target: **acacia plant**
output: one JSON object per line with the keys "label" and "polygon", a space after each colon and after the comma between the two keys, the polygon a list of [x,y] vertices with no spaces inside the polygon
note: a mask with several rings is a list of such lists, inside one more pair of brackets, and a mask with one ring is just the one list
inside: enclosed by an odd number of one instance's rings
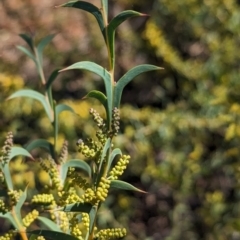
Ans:
{"label": "acacia plant", "polygon": [[[122,93],[125,86],[138,75],[145,72],[162,69],[159,67],[145,64],[137,66],[130,70],[118,80],[114,80],[115,62],[115,52],[114,45],[116,28],[123,22],[132,17],[143,17],[147,15],[130,10],[121,12],[108,23],[108,0],[101,0],[101,7],[99,8],[89,2],[81,1],[72,1],[57,7],[69,7],[87,11],[95,16],[107,48],[109,65],[108,69],[90,61],[81,61],[61,70],[57,69],[47,79],[43,70],[43,49],[52,39],[54,35],[47,36],[36,46],[33,38],[25,34],[19,35],[28,43],[28,48],[20,46],[18,48],[35,62],[43,90],[39,91],[26,89],[20,90],[12,94],[9,99],[20,97],[30,97],[41,103],[53,127],[54,142],[52,143],[44,139],[34,140],[24,148],[13,147],[13,136],[9,132],[1,154],[1,184],[2,188],[0,204],[1,217],[10,221],[14,229],[4,235],[0,239],[11,239],[18,233],[22,240],[33,239],[67,239],[71,240],[116,239],[124,237],[126,233],[126,228],[98,229],[97,219],[99,209],[107,197],[110,188],[115,188],[127,190],[141,191],[130,184],[119,179],[129,163],[130,156],[122,153],[120,149],[114,147],[113,140],[118,133],[120,124],[120,105]],[[103,119],[97,111],[91,108],[90,113],[97,126],[96,135],[83,140],[79,139],[77,143],[78,151],[82,153],[84,159],[68,159],[68,150],[67,142],[64,142],[60,153],[57,153],[58,125],[59,112],[68,111],[74,112],[70,106],[63,104],[57,104],[53,97],[51,86],[59,73],[72,69],[87,70],[98,75],[103,79],[105,87],[105,93],[97,90],[90,91],[85,97],[90,97],[99,100],[107,113]],[[15,190],[9,168],[9,163],[12,158],[17,155],[31,156],[29,152],[38,147],[46,149],[49,157],[35,160],[49,175],[49,183],[43,191],[36,195],[30,200],[27,199],[27,187],[23,190]],[[28,203],[32,210],[22,217],[24,203]],[[36,220],[41,223],[40,229],[33,230],[30,225]]]}

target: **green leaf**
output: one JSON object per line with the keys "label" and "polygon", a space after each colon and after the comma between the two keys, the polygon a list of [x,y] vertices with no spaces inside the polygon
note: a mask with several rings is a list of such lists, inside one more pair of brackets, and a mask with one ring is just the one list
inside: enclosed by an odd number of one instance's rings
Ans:
{"label": "green leaf", "polygon": [[97,211],[97,207],[95,206],[93,206],[90,211],[89,214],[89,222],[90,220],[89,227],[89,233],[91,233],[93,229],[95,221]]}
{"label": "green leaf", "polygon": [[115,107],[119,108],[122,94],[124,87],[136,77],[142,73],[152,71],[159,70],[163,69],[163,68],[152,65],[147,64],[143,64],[133,68],[120,78],[115,87],[114,98],[114,107]]}
{"label": "green leaf", "polygon": [[38,57],[40,65],[42,66],[43,58],[43,50],[47,44],[49,44],[51,41],[55,36],[55,34],[50,34],[52,35],[49,35],[42,39],[38,45],[37,48]]}
{"label": "green leaf", "polygon": [[[58,134],[58,126],[59,118],[59,114],[64,111],[68,111],[74,113],[76,112],[69,106],[65,104],[58,104],[56,107],[55,111],[57,112],[55,113],[56,115],[54,123],[55,126],[54,127],[56,132],[54,133]],[[57,140],[57,135],[56,138]]]}
{"label": "green leaf", "polygon": [[120,149],[119,148],[115,148],[111,153],[110,159],[108,163],[107,170],[108,172],[111,166],[113,161],[117,155],[121,155],[122,157],[122,153]]}
{"label": "green leaf", "polygon": [[45,239],[50,240],[79,240],[78,238],[68,234],[62,232],[49,230],[35,230],[27,232],[32,235],[29,236],[33,237],[31,236],[33,235],[38,236],[36,235],[43,236]]}
{"label": "green leaf", "polygon": [[37,61],[35,57],[29,50],[22,46],[17,46],[17,50],[18,49],[25,54],[35,62],[36,65],[37,63]]}
{"label": "green leaf", "polygon": [[51,107],[53,108],[54,106],[52,94],[52,84],[57,77],[59,73],[59,70],[61,69],[55,69],[51,74],[48,79],[46,83],[46,86],[45,87],[47,92]]}
{"label": "green leaf", "polygon": [[88,173],[89,176],[91,176],[91,169],[90,167],[85,161],[77,159],[74,159],[70,160],[65,163],[61,166],[61,174],[60,172],[61,178],[63,184],[65,180],[67,175],[68,168],[71,167],[78,168],[83,170],[87,173]]}
{"label": "green leaf", "polygon": [[27,197],[27,188],[26,186],[25,190],[20,197],[15,207],[14,206],[15,213],[19,222],[20,220],[22,224],[21,209]]}
{"label": "green leaf", "polygon": [[8,99],[11,99],[19,97],[29,97],[34,99],[40,102],[44,108],[46,113],[52,123],[53,119],[53,112],[51,108],[44,95],[43,95],[38,92],[33,90],[28,90],[28,89],[26,90],[20,90],[12,94]]}
{"label": "green leaf", "polygon": [[59,73],[59,70],[61,69],[55,69],[51,74],[48,79],[46,85],[46,89],[47,91],[51,88],[52,84],[57,77]]}
{"label": "green leaf", "polygon": [[143,193],[147,193],[145,191],[141,190],[126,182],[119,180],[112,180],[111,183],[110,188],[116,188],[126,190],[135,191]]}
{"label": "green leaf", "polygon": [[58,104],[56,107],[56,112],[58,116],[61,112],[65,111],[68,111],[74,113],[76,112],[69,106],[65,104]]}
{"label": "green leaf", "polygon": [[126,20],[132,17],[146,16],[146,15],[135,11],[129,10],[127,10],[120,13],[120,14],[113,18],[107,27],[104,31],[104,35],[106,35],[108,44],[109,44],[109,49],[111,57],[111,63],[113,68],[114,68],[115,58],[115,31],[118,26]]}
{"label": "green leaf", "polygon": [[13,190],[12,176],[11,175],[9,167],[9,162],[3,165],[5,166],[2,166],[1,164],[2,173],[3,171],[6,183],[8,190]]}
{"label": "green leaf", "polygon": [[13,225],[15,229],[20,230],[19,228],[23,226],[19,226],[19,224],[17,224],[11,213],[12,212],[8,212],[5,214],[0,213],[0,218],[3,218],[8,220]]}
{"label": "green leaf", "polygon": [[52,144],[46,140],[44,139],[36,139],[31,142],[25,147],[29,152],[36,148],[43,148],[47,150],[51,155],[54,159],[54,148]]}
{"label": "green leaf", "polygon": [[110,73],[104,68],[97,64],[93,62],[87,61],[83,61],[74,64],[60,71],[60,72],[63,71],[75,69],[80,69],[87,70],[96,74],[100,76],[104,81],[107,99],[108,105],[108,112],[107,110],[108,116],[108,126],[111,122],[112,114],[112,86]]}
{"label": "green leaf", "polygon": [[28,157],[32,159],[33,159],[33,158],[29,152],[25,149],[21,147],[12,147],[11,150],[9,157],[9,161],[13,158],[20,155],[23,156]]}
{"label": "green leaf", "polygon": [[101,171],[101,167],[105,157],[109,148],[110,148],[111,144],[111,140],[109,137],[106,142],[102,151],[101,158],[99,166],[99,171]]}
{"label": "green leaf", "polygon": [[58,210],[66,212],[82,212],[87,213],[89,214],[93,206],[89,203],[72,203],[58,209]]}
{"label": "green leaf", "polygon": [[47,227],[51,230],[54,231],[62,232],[61,228],[54,222],[51,220],[45,217],[40,216],[39,215],[37,219],[40,221]]}
{"label": "green leaf", "polygon": [[69,2],[56,7],[70,7],[74,8],[81,9],[90,13],[95,17],[102,32],[103,32],[104,28],[104,23],[101,11],[94,5],[88,2],[82,1],[71,1]]}
{"label": "green leaf", "polygon": [[106,112],[108,116],[108,111],[107,98],[102,92],[95,90],[93,90],[89,92],[84,98],[94,98],[100,101],[100,102],[104,107],[106,111]]}
{"label": "green leaf", "polygon": [[34,47],[34,45],[32,37],[28,36],[30,35],[24,34],[19,34],[20,37],[28,44],[32,51],[33,51]]}

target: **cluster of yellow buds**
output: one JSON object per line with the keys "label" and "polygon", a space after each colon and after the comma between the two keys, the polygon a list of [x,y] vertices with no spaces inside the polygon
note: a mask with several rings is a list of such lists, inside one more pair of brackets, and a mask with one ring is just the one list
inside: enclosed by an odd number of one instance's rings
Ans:
{"label": "cluster of yellow buds", "polygon": [[76,185],[84,190],[86,190],[86,189],[91,187],[89,183],[88,183],[86,179],[83,178],[80,174],[75,171],[75,168],[69,168],[68,173],[67,175],[69,179],[68,183],[72,186]]}
{"label": "cluster of yellow buds", "polygon": [[25,227],[27,227],[38,217],[39,213],[37,210],[33,210],[33,211],[27,214],[22,220]]}
{"label": "cluster of yellow buds", "polygon": [[11,151],[11,149],[13,145],[13,136],[12,132],[9,132],[7,135],[6,139],[4,143],[4,147],[3,145],[1,152],[2,152],[2,157],[0,158],[2,162],[3,165],[7,163],[9,159],[9,155]]}
{"label": "cluster of yellow buds", "polygon": [[68,191],[60,191],[59,190],[58,195],[60,198],[59,202],[58,200],[58,205],[62,206],[73,203],[78,202],[83,202],[83,199],[80,197],[78,195],[75,189],[76,188],[71,187]]}
{"label": "cluster of yellow buds", "polygon": [[59,163],[65,163],[67,161],[68,153],[68,142],[65,140],[62,146],[60,153],[59,159]]}
{"label": "cluster of yellow buds", "polygon": [[83,196],[81,197],[85,200],[83,201],[86,202],[90,203],[95,204],[96,200],[96,196],[94,190],[90,188],[87,188]]}
{"label": "cluster of yellow buds", "polygon": [[90,111],[89,111],[92,116],[94,121],[100,129],[102,129],[106,128],[106,125],[102,117],[100,117],[99,113],[95,110],[92,108],[91,107]]}
{"label": "cluster of yellow buds", "polygon": [[82,233],[79,223],[79,220],[77,214],[74,214],[70,220],[69,223],[70,221],[70,232],[72,236],[73,234],[73,236],[78,238],[79,240],[83,240]]}
{"label": "cluster of yellow buds", "polygon": [[98,199],[102,201],[104,201],[108,195],[108,189],[109,191],[111,181],[107,179],[104,177],[102,177],[99,183],[99,186],[97,187],[96,194]]}
{"label": "cluster of yellow buds", "polygon": [[8,207],[6,207],[5,203],[1,198],[0,201],[0,213],[4,214],[8,212],[9,211]]}
{"label": "cluster of yellow buds", "polygon": [[48,158],[48,161],[46,162],[43,160],[40,161],[40,165],[44,171],[48,172],[49,175],[51,179],[51,185],[52,189],[58,189],[56,190],[61,191],[63,187],[61,183],[58,170],[57,165],[52,158]]}
{"label": "cluster of yellow buds", "polygon": [[130,159],[130,156],[128,155],[122,155],[118,162],[117,163],[112,169],[109,174],[110,178],[113,180],[119,179],[117,178],[122,175],[128,164]]}
{"label": "cluster of yellow buds", "polygon": [[111,130],[110,137],[116,136],[120,128],[120,113],[119,109],[115,107],[112,112],[112,117]]}
{"label": "cluster of yellow buds", "polygon": [[38,240],[45,240],[45,239],[43,236],[39,236],[35,239]]}
{"label": "cluster of yellow buds", "polygon": [[125,228],[115,228],[111,229],[103,229],[99,231],[96,235],[97,239],[100,240],[109,240],[118,238],[122,238],[126,236],[127,232]]}
{"label": "cluster of yellow buds", "polygon": [[10,231],[6,233],[2,236],[0,236],[0,240],[14,240],[16,237],[17,232],[16,231],[10,230]]}
{"label": "cluster of yellow buds", "polygon": [[87,232],[88,230],[90,225],[90,221],[89,216],[87,213],[82,213],[82,219],[83,225],[87,228]]}
{"label": "cluster of yellow buds", "polygon": [[37,194],[39,195],[34,195],[32,199],[32,203],[40,205],[49,205],[54,203],[55,202],[54,200],[54,196],[51,194]]}
{"label": "cluster of yellow buds", "polygon": [[53,211],[51,214],[52,221],[53,219],[61,229],[63,232],[67,232],[69,229],[69,220],[67,215],[68,214],[62,211]]}
{"label": "cluster of yellow buds", "polygon": [[8,195],[10,199],[10,204],[13,206],[15,206],[17,203],[22,194],[22,193],[21,189],[20,191],[14,190],[9,190],[8,193]]}
{"label": "cluster of yellow buds", "polygon": [[94,158],[96,153],[94,149],[92,149],[84,143],[82,139],[80,139],[77,141],[78,151],[80,152],[87,158]]}
{"label": "cluster of yellow buds", "polygon": [[1,169],[0,170],[0,184],[5,185],[6,188],[5,182],[5,178],[3,173]]}
{"label": "cluster of yellow buds", "polygon": [[80,229],[78,224],[77,224],[71,227],[71,233],[75,238],[76,236],[79,240],[83,240],[82,233]]}

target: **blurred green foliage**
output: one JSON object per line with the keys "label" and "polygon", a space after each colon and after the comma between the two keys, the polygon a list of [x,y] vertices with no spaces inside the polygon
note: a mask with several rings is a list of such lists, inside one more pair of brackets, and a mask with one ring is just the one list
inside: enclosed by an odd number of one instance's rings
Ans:
{"label": "blurred green foliage", "polygon": [[[113,1],[112,11],[130,6],[138,11],[147,12],[150,16],[146,21],[138,20],[124,24],[116,34],[124,40],[118,40],[117,47],[118,74],[120,75],[132,66],[144,62],[166,67],[163,73],[150,73],[138,79],[123,96],[125,104],[121,109],[122,133],[116,140],[116,145],[125,149],[132,155],[132,161],[124,179],[149,192],[145,195],[137,194],[135,199],[132,194],[114,193],[109,199],[103,211],[104,216],[101,223],[106,225],[112,221],[119,221],[124,225],[128,225],[131,233],[126,239],[131,240],[141,239],[156,240],[198,240],[202,239],[211,240],[240,239],[240,184],[239,149],[240,141],[239,62],[238,48],[240,43],[239,27],[240,21],[240,6],[238,1],[228,0],[182,0],[176,1],[162,0],[140,1]],[[30,105],[28,100],[12,101],[5,102],[4,99],[17,89],[23,88],[24,82],[16,73],[0,74],[1,102],[0,139],[3,140],[4,133],[10,130],[15,131],[15,141],[24,145],[30,138],[41,137],[47,138],[52,135],[40,105],[34,102]],[[61,141],[69,139],[70,153],[75,154],[75,141],[83,135],[90,135],[93,130],[92,124],[88,117],[88,110],[93,104],[100,112],[104,110],[94,101],[79,100],[92,85],[100,82],[89,82],[89,75],[79,76],[75,75],[76,81],[69,82],[70,75],[63,75],[59,85],[54,86],[56,95],[63,96],[80,116],[74,116],[70,113],[62,113],[60,125]],[[81,50],[77,44],[69,54],[63,51],[58,58],[58,64],[67,65],[77,60],[74,50],[78,50],[78,57],[91,50]],[[94,38],[95,42],[92,59],[100,61],[96,53],[102,49],[101,40]],[[53,46],[49,51],[47,62],[54,63],[55,51]],[[91,24],[87,26],[93,36],[96,28]],[[115,216],[107,209],[114,209]],[[82,125],[87,120],[90,124]],[[20,181],[16,176],[16,182]],[[36,131],[40,127],[40,132]]]}

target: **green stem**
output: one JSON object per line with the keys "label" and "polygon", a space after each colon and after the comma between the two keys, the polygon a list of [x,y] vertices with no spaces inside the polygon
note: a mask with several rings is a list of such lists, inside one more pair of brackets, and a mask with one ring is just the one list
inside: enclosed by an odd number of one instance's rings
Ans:
{"label": "green stem", "polygon": [[11,213],[17,225],[17,227],[19,234],[20,235],[22,240],[28,240],[28,238],[26,232],[26,228],[23,226],[22,225],[19,220],[15,212],[14,207],[11,211]]}

